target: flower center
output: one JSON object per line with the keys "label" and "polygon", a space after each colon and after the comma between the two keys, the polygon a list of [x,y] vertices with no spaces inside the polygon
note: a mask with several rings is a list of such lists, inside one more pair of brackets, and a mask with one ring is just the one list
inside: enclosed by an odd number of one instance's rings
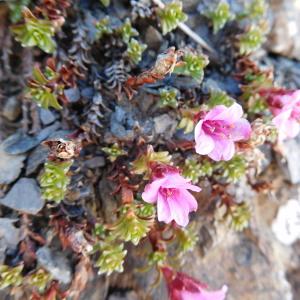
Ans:
{"label": "flower center", "polygon": [[159,190],[162,195],[166,198],[170,198],[170,197],[174,196],[174,195],[176,191],[176,189],[174,188],[166,188],[160,187],[160,190]]}
{"label": "flower center", "polygon": [[206,120],[208,121],[204,121],[202,127],[205,133],[209,135],[213,135],[217,137],[226,138],[230,137],[231,131],[234,126],[233,124],[230,124],[221,120]]}

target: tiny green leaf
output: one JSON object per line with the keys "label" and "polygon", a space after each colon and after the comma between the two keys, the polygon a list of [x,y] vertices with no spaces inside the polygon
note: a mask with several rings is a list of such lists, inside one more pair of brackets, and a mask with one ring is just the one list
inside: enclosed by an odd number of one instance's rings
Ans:
{"label": "tiny green leaf", "polygon": [[42,189],[42,197],[47,200],[52,201],[59,203],[64,199],[70,179],[67,174],[73,162],[74,161],[60,162],[55,162],[49,161],[45,163],[44,172],[40,179],[40,185]]}
{"label": "tiny green leaf", "polygon": [[187,76],[190,76],[196,80],[200,83],[202,82],[204,75],[204,69],[208,64],[209,63],[208,58],[204,55],[199,55],[191,53],[188,53],[184,55],[183,60],[180,65],[176,66],[174,70],[174,73]]}
{"label": "tiny green leaf", "polygon": [[15,39],[21,43],[23,47],[30,47],[37,46],[42,50],[47,53],[52,53],[55,51],[56,45],[52,38],[55,32],[54,28],[51,22],[47,20],[37,19],[31,12],[28,8],[24,8],[23,12],[24,18],[24,24],[14,25],[11,27],[12,31],[15,35]]}
{"label": "tiny green leaf", "polygon": [[168,33],[177,28],[177,27],[180,22],[184,22],[188,19],[186,14],[182,12],[182,2],[177,1],[173,1],[173,2],[166,4],[164,9],[162,9],[158,10],[158,17],[159,17],[162,28],[163,35],[167,34]]}
{"label": "tiny green leaf", "polygon": [[218,5],[216,9],[208,12],[206,15],[209,19],[210,18],[213,24],[213,31],[215,35],[219,30],[223,28],[227,22],[233,19],[234,17],[231,13],[229,4],[225,1],[221,1]]}
{"label": "tiny green leaf", "polygon": [[126,53],[130,60],[133,64],[137,64],[141,61],[143,52],[147,47],[147,45],[139,42],[135,39],[134,38],[130,39]]}

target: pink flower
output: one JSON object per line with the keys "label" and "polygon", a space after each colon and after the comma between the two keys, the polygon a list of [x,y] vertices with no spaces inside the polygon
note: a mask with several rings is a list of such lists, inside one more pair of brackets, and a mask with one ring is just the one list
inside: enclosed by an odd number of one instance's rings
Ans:
{"label": "pink flower", "polygon": [[299,125],[300,117],[300,90],[290,91],[284,90],[282,89],[278,90],[274,90],[261,91],[260,94],[267,97],[267,102],[272,113],[275,117],[272,120],[278,131],[278,139],[281,141],[289,138],[293,138],[299,134],[300,130],[300,123]]}
{"label": "pink flower", "polygon": [[163,267],[162,270],[165,279],[167,283],[169,296],[170,300],[224,300],[228,289],[226,285],[223,286],[221,290],[215,291],[207,291],[207,285],[199,282],[194,279],[183,273],[177,272],[168,267]]}
{"label": "pink flower", "polygon": [[224,160],[227,161],[233,157],[235,150],[235,146],[234,142],[249,138],[251,133],[251,127],[248,121],[242,117],[243,111],[242,107],[235,102],[232,106],[228,107],[221,105],[216,106],[205,115],[198,123],[195,128],[196,152],[201,155],[207,155],[212,159],[216,161]]}
{"label": "pink flower", "polygon": [[181,176],[176,168],[165,166],[154,172],[154,179],[151,183],[146,185],[145,189],[142,195],[143,200],[149,203],[157,203],[157,212],[158,220],[169,224],[173,219],[178,225],[185,226],[189,223],[189,213],[192,211],[196,211],[198,206],[197,202],[192,194],[186,190],[189,190],[187,189],[198,192],[202,189],[196,186],[191,184],[188,180]]}

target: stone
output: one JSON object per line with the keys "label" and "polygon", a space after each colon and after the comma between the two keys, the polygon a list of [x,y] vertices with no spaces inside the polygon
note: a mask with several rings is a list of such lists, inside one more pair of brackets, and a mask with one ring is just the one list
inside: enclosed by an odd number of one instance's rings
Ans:
{"label": "stone", "polygon": [[34,149],[30,154],[27,161],[26,170],[26,176],[28,176],[37,171],[38,167],[44,163],[47,159],[48,153],[49,153],[49,149],[46,147],[42,145],[40,145]]}
{"label": "stone", "polygon": [[123,293],[117,292],[115,292],[109,295],[108,300],[138,300],[139,298],[136,292],[134,291],[127,291]]}
{"label": "stone", "polygon": [[69,284],[72,280],[72,273],[70,263],[64,255],[60,252],[55,252],[48,248],[49,247],[44,246],[44,247],[39,248],[36,253],[37,257],[37,260],[40,266],[46,269],[53,277],[55,279],[64,284]]}
{"label": "stone", "polygon": [[14,121],[20,116],[21,112],[21,107],[20,103],[16,97],[14,96],[10,96],[12,97],[9,97],[5,104],[3,108],[2,114],[6,119],[10,121]]}
{"label": "stone", "polygon": [[44,204],[44,200],[42,199],[40,189],[34,179],[26,178],[22,178],[17,181],[6,195],[5,197],[0,199],[0,204],[4,205],[12,209],[16,210],[20,212],[31,214],[36,214],[43,208]]}
{"label": "stone", "polygon": [[300,150],[300,137],[299,134],[296,138],[287,140],[282,143],[282,156],[277,155],[277,161],[283,172],[287,180],[294,184],[300,183],[300,162],[299,157],[300,153],[299,148]]}
{"label": "stone", "polygon": [[53,133],[60,127],[60,123],[58,122],[57,122],[52,125],[47,127],[40,131],[37,135],[32,137],[25,134],[21,134],[17,140],[16,139],[14,143],[10,143],[5,149],[7,153],[15,155],[20,154],[27,152],[32,149],[38,145],[47,138]]}
{"label": "stone", "polygon": [[145,35],[145,42],[149,48],[150,49],[158,50],[160,47],[163,40],[162,34],[155,28],[152,26],[148,26]]}
{"label": "stone", "polygon": [[11,155],[5,152],[4,149],[9,143],[9,142],[14,140],[14,135],[3,141],[3,142],[0,146],[0,184],[8,184],[12,182],[17,179],[24,165],[23,161],[24,161],[26,157],[27,156],[22,154],[20,155]]}
{"label": "stone", "polygon": [[87,167],[92,169],[101,167],[105,166],[105,158],[102,156],[96,156],[90,159],[85,161],[84,163]]}
{"label": "stone", "polygon": [[53,123],[56,120],[56,116],[55,115],[51,110],[47,109],[40,108],[40,118],[43,125],[49,125]]}
{"label": "stone", "polygon": [[163,134],[171,137],[175,131],[177,126],[177,121],[169,116],[168,114],[164,114],[154,118],[154,127],[156,134]]}
{"label": "stone", "polygon": [[300,32],[300,9],[299,0],[270,0],[270,10],[273,16],[272,21],[270,25],[271,30],[269,35],[267,39],[267,47],[269,51],[280,55],[287,56],[291,58],[300,59],[300,42],[299,38]]}
{"label": "stone", "polygon": [[278,211],[276,218],[272,224],[272,230],[278,240],[285,245],[291,245],[300,238],[300,200],[290,199],[286,204],[281,206]]}
{"label": "stone", "polygon": [[13,223],[17,221],[16,219],[4,218],[0,218],[0,239],[4,239],[8,246],[11,246],[16,247],[20,240],[21,240],[20,229],[15,227],[13,224]]}
{"label": "stone", "polygon": [[73,103],[77,102],[80,98],[80,92],[78,88],[68,88],[70,89],[65,89],[64,91],[64,95],[65,95],[69,102]]}

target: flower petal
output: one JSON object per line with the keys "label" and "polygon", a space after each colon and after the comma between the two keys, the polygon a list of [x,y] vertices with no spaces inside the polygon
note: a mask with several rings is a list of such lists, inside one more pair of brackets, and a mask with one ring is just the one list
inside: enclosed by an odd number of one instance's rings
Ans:
{"label": "flower petal", "polygon": [[218,116],[229,108],[225,107],[227,106],[222,105],[218,105],[214,107],[205,115],[204,121],[205,120],[212,120],[219,119]]}
{"label": "flower petal", "polygon": [[181,300],[223,300],[225,299],[228,288],[227,286],[223,286],[221,290],[215,291],[209,291],[202,289],[199,292],[195,293],[184,290],[181,294],[182,296]]}
{"label": "flower petal", "polygon": [[184,227],[188,224],[189,220],[188,213],[189,215],[189,204],[182,199],[181,199],[179,191],[178,193],[174,193],[173,196],[168,198],[168,201],[172,217],[177,224]]}
{"label": "flower petal", "polygon": [[170,207],[168,201],[163,195],[159,193],[158,195],[157,206],[157,216],[159,221],[162,222],[169,223],[172,221],[172,217]]}
{"label": "flower petal", "polygon": [[243,114],[243,110],[242,106],[236,103],[232,104],[232,105],[222,112],[214,117],[213,120],[222,120],[227,121],[231,123],[238,121],[242,116]]}
{"label": "flower petal", "polygon": [[235,146],[233,141],[225,139],[215,139],[215,146],[214,150],[210,153],[208,155],[210,158],[216,161],[224,160],[226,161],[230,160],[233,156],[235,152]]}
{"label": "flower petal", "polygon": [[207,135],[203,132],[202,134],[197,137],[195,137],[196,144],[195,149],[198,154],[202,155],[206,155],[211,152],[214,148],[215,146],[213,138],[211,136]]}
{"label": "flower petal", "polygon": [[159,189],[162,185],[166,178],[155,179],[152,183],[146,185],[143,193],[142,194],[142,199],[146,202],[151,203],[155,203],[158,199],[158,193]]}
{"label": "flower petal", "polygon": [[165,181],[160,185],[164,188],[168,188],[185,189],[189,189],[198,192],[201,190],[198,186],[191,184],[190,185],[190,181],[179,174],[180,173],[175,173],[170,173],[165,175]]}
{"label": "flower petal", "polygon": [[279,140],[282,141],[288,138],[292,138],[299,134],[300,128],[300,127],[299,123],[295,120],[291,118],[291,110],[285,110],[287,111],[283,111],[275,117],[274,117],[272,121],[273,123],[276,127],[278,131],[279,135]]}
{"label": "flower petal", "polygon": [[179,197],[187,203],[189,208],[189,212],[194,211],[196,211],[198,207],[198,204],[195,198],[191,193],[186,190],[181,189],[180,191],[180,195]]}
{"label": "flower petal", "polygon": [[245,139],[249,139],[251,134],[251,126],[247,119],[242,118],[234,123],[233,126],[234,126],[231,131],[231,136],[234,141],[237,141]]}

